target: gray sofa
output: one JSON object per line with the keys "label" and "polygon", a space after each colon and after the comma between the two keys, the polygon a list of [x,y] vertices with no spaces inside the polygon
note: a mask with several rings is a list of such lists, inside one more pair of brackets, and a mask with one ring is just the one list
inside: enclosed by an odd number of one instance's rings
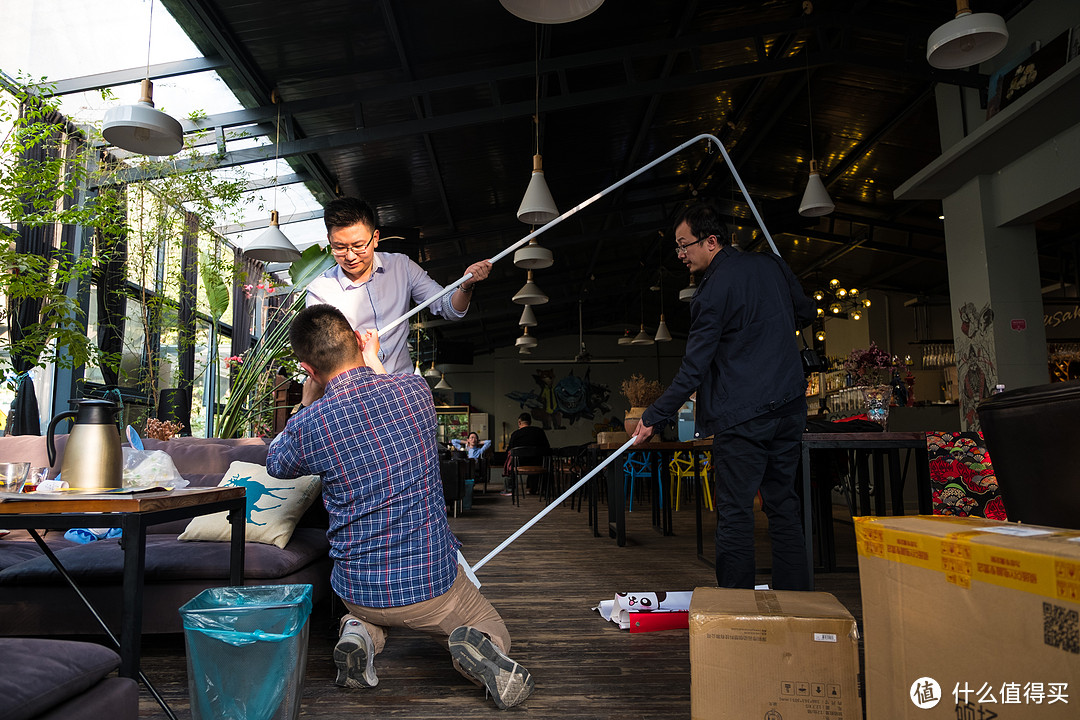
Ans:
{"label": "gray sofa", "polygon": [[[100,634],[100,628],[26,531],[13,531],[0,541],[0,636]],[[178,608],[205,588],[229,584],[229,542],[179,542],[177,536],[189,522],[185,520],[148,527],[143,605],[143,633],[182,632]],[[317,500],[301,519],[285,548],[249,541],[245,546],[245,585],[308,583],[312,585],[315,604],[329,596],[330,559],[326,530],[329,522],[322,504]],[[63,531],[48,531],[45,540],[112,628],[119,628],[123,553],[118,540],[103,540],[81,545],[63,539]],[[265,464],[267,444],[259,438],[229,439],[175,438],[169,441],[144,440],[146,449],[167,451],[182,476],[193,486],[216,486],[234,460]],[[0,461],[29,461],[36,465],[47,465],[44,437],[0,437]],[[57,469],[61,462],[66,436],[57,436]]]}

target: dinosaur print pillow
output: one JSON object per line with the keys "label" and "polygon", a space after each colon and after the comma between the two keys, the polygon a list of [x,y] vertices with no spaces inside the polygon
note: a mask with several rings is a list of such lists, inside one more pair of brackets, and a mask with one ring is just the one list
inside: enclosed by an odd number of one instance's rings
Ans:
{"label": "dinosaur print pillow", "polygon": [[[321,491],[320,476],[313,475],[292,479],[281,479],[270,476],[264,466],[247,462],[233,461],[218,487],[244,487],[246,492],[246,541],[271,544],[283,549],[290,539],[300,517],[319,496]],[[226,511],[194,518],[177,539],[183,541],[229,541],[232,535]]]}

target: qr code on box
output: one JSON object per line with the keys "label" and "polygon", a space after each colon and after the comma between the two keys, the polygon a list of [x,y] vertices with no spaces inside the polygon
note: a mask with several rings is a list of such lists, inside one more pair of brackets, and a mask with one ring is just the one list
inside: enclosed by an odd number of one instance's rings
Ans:
{"label": "qr code on box", "polygon": [[1044,602],[1043,607],[1044,635],[1044,644],[1076,654],[1080,654],[1080,613],[1076,610],[1067,608]]}

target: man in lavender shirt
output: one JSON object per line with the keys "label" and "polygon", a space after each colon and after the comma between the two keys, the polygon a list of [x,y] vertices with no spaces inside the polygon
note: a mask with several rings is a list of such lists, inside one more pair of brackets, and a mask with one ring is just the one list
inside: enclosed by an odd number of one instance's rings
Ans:
{"label": "man in lavender shirt", "polygon": [[[410,311],[412,301],[419,304],[436,295],[444,289],[406,255],[394,253],[378,253],[379,234],[373,210],[366,202],[355,198],[340,198],[330,202],[323,211],[329,244],[337,264],[312,281],[307,290],[306,305],[329,304],[341,310],[355,331],[379,330],[380,358],[388,373],[409,372],[411,368],[408,350],[408,324],[402,323],[383,335],[381,328]],[[472,277],[428,307],[430,312],[451,321],[463,319],[468,309],[475,284],[488,277],[492,264],[488,259],[469,265],[466,270]]]}

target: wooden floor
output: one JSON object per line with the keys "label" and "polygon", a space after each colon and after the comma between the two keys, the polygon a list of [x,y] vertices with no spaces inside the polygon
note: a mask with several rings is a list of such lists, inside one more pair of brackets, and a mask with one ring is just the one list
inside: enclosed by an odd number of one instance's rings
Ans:
{"label": "wooden floor", "polygon": [[[512,657],[530,669],[537,685],[531,698],[507,713],[527,713],[536,720],[565,720],[569,718],[651,719],[688,718],[690,713],[690,670],[687,629],[633,634],[603,620],[593,608],[619,591],[688,591],[700,586],[715,586],[714,570],[697,558],[693,506],[675,512],[675,536],[662,536],[653,530],[646,500],[628,515],[628,543],[620,548],[605,533],[594,539],[584,513],[561,505],[478,572],[485,594],[504,617],[513,639]],[[452,669],[446,649],[412,631],[394,630],[376,664],[380,684],[373,689],[351,690],[335,687],[331,652],[336,639],[337,609],[328,604],[315,608],[312,616],[301,717],[350,720],[398,717],[421,720],[487,717],[499,712],[493,703]],[[495,491],[475,496],[472,509],[450,520],[467,559],[474,564],[543,507],[535,497],[526,497],[519,508]],[[145,640],[143,670],[181,719],[190,717],[183,636],[150,636]],[[857,573],[849,571],[817,575],[817,589],[833,593],[862,622]],[[836,525],[839,566],[855,566],[851,525],[843,516]],[[140,701],[141,718],[166,718],[165,713],[145,690]],[[767,537],[760,529],[758,544],[759,568],[769,565]],[[711,554],[711,530],[704,544]]]}

